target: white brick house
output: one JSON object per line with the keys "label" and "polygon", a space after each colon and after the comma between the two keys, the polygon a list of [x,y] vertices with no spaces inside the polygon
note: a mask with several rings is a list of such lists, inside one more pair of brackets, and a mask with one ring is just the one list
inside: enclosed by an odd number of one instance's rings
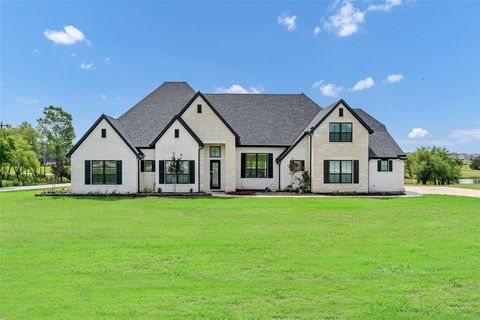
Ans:
{"label": "white brick house", "polygon": [[[309,171],[311,178],[311,190],[316,193],[403,193],[404,153],[389,134],[385,126],[361,109],[352,109],[345,101],[340,100],[325,108],[321,108],[304,94],[203,94],[195,91],[185,82],[166,82],[117,119],[102,115],[68,153],[72,163],[72,193],[133,193],[149,191],[181,192],[283,189],[293,182],[295,187],[298,181],[289,174],[289,164],[294,161],[300,171],[295,176],[301,176],[301,171]],[[173,153],[182,157],[182,173],[174,184],[175,177],[168,171],[168,165]]]}

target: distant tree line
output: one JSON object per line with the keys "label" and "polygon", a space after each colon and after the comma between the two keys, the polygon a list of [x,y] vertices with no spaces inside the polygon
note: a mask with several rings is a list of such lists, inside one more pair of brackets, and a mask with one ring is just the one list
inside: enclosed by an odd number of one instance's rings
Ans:
{"label": "distant tree line", "polygon": [[[19,184],[26,184],[34,182],[55,182],[64,178],[70,179],[69,163],[66,154],[72,146],[75,134],[72,122],[72,116],[60,107],[54,106],[49,106],[44,108],[42,117],[38,119],[36,127],[25,121],[16,127],[7,127],[3,126],[0,130],[0,188],[3,180],[9,180],[13,178],[17,180]],[[46,170],[47,166],[51,167],[52,177],[53,181],[49,181]]]}
{"label": "distant tree line", "polygon": [[470,164],[470,168],[473,170],[480,170],[480,156],[476,156],[478,157],[473,158]]}
{"label": "distant tree line", "polygon": [[448,150],[444,148],[433,146],[435,147],[421,147],[416,149],[416,151],[410,154],[407,159],[405,169],[406,173],[412,178],[416,179],[417,183],[441,185],[457,183],[459,178],[460,178],[463,161],[449,154]]}

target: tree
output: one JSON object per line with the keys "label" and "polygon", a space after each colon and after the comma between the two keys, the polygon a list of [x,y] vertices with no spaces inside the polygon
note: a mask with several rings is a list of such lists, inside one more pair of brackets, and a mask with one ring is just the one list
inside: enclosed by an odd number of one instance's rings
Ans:
{"label": "tree", "polygon": [[[40,144],[39,142],[40,134],[31,124],[26,121],[25,121],[15,128],[15,134],[16,134],[23,138],[28,144],[29,145],[31,150],[36,154],[37,159],[39,159],[38,154],[39,156]],[[35,171],[34,173],[36,176],[36,171],[37,167],[35,167]]]}
{"label": "tree", "polygon": [[[57,167],[65,169],[65,165],[60,165],[60,163],[66,163],[66,153],[71,149],[75,135],[74,129],[72,123],[72,116],[60,107],[53,106],[44,107],[43,116],[44,117],[37,120],[39,125],[40,131],[45,138],[46,143],[50,146],[51,153],[53,160],[57,165]],[[65,170],[61,171],[56,171],[55,178],[61,178],[65,175]]]}
{"label": "tree", "polygon": [[461,161],[449,155],[448,149],[433,146],[430,148],[424,147],[416,148],[418,149],[407,157],[406,170],[409,175],[417,180],[418,183],[427,184],[427,183],[438,184],[450,184],[456,182],[460,176],[460,171],[462,163]]}
{"label": "tree", "polygon": [[14,135],[14,149],[11,155],[10,163],[11,167],[14,171],[18,181],[21,182],[26,179],[28,172],[30,172],[33,177],[39,165],[39,163],[35,153],[31,148],[31,147],[28,143],[22,136],[17,134],[18,135]]}
{"label": "tree", "polygon": [[182,162],[182,153],[178,158],[173,152],[171,159],[167,168],[168,173],[174,175],[174,179],[173,184],[174,188],[174,192],[176,192],[176,184],[178,180],[178,175],[179,175],[183,173]]}
{"label": "tree", "polygon": [[480,170],[480,156],[476,156],[478,157],[473,158],[470,164],[470,168],[473,170]]}
{"label": "tree", "polygon": [[7,171],[7,167],[9,168],[12,160],[13,154],[14,149],[15,151],[15,144],[13,130],[8,128],[6,129],[0,129],[0,187],[2,187],[2,180],[7,178],[8,173]]}

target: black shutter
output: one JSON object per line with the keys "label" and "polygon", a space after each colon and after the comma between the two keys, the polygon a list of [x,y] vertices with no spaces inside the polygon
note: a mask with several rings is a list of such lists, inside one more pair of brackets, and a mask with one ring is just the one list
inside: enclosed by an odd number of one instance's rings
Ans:
{"label": "black shutter", "polygon": [[353,168],[354,172],[353,171],[354,175],[354,183],[357,184],[359,183],[359,160],[354,160],[354,164]]}
{"label": "black shutter", "polygon": [[303,160],[301,160],[301,169],[299,170],[304,171],[305,171],[305,161]]}
{"label": "black shutter", "polygon": [[91,161],[89,160],[85,160],[85,184],[87,185],[91,184]]}
{"label": "black shutter", "polygon": [[331,161],[327,160],[324,160],[324,183],[329,183],[329,162]]}
{"label": "black shutter", "polygon": [[245,153],[241,153],[241,178],[245,178],[246,174],[246,155]]}
{"label": "black shutter", "polygon": [[195,182],[195,162],[194,160],[190,160],[189,163],[189,170],[190,180],[190,184],[194,184]]}
{"label": "black shutter", "polygon": [[388,168],[389,172],[392,172],[393,170],[393,162],[392,160],[388,160]]}
{"label": "black shutter", "polygon": [[152,164],[152,171],[155,172],[155,162],[153,159]]}
{"label": "black shutter", "polygon": [[163,160],[159,160],[159,184],[164,184],[165,165],[165,161]]}
{"label": "black shutter", "polygon": [[116,166],[117,180],[117,184],[120,185],[122,184],[122,162],[123,161],[119,160],[117,161],[116,162]]}
{"label": "black shutter", "polygon": [[145,170],[145,161],[143,160],[141,160],[141,172],[144,172]]}
{"label": "black shutter", "polygon": [[273,153],[268,153],[268,178],[273,178]]}
{"label": "black shutter", "polygon": [[381,170],[381,160],[377,160],[377,171],[380,172]]}

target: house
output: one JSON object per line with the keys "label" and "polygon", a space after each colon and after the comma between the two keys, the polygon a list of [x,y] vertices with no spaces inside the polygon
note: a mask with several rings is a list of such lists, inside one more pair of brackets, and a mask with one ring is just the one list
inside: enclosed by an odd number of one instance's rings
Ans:
{"label": "house", "polygon": [[[362,109],[353,109],[344,100],[340,100],[325,108],[321,108],[304,94],[211,94],[196,92],[185,82],[165,82],[117,119],[103,114],[74,146],[68,154],[71,159],[72,173],[72,193],[134,193],[147,191],[178,192],[219,191],[281,189],[299,181],[290,175],[289,165],[295,166],[298,170],[310,173],[312,191],[316,193],[400,193],[404,191],[404,153],[388,132],[385,126]],[[168,170],[172,155],[181,156],[182,172],[174,183],[176,177]]]}

